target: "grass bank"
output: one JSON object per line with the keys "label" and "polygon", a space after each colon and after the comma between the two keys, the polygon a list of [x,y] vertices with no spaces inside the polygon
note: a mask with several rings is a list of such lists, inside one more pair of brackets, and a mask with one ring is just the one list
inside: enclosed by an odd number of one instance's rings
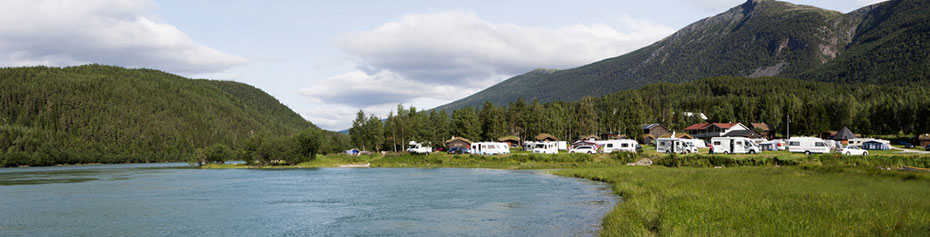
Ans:
{"label": "grass bank", "polygon": [[930,188],[930,174],[858,168],[796,167],[745,167],[720,169],[708,168],[673,168],[652,166],[654,167],[615,167],[567,169],[555,171],[558,175],[584,178],[608,182],[623,200],[605,217],[601,234],[609,236],[623,235],[672,236],[686,235],[707,236],[841,236],[888,235],[923,236],[930,234]]}

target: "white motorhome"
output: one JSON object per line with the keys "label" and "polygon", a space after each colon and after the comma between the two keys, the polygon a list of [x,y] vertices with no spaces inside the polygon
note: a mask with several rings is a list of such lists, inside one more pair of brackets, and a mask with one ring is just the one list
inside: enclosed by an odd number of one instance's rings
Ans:
{"label": "white motorhome", "polygon": [[830,153],[830,148],[826,141],[822,139],[813,137],[793,137],[788,140],[788,149],[790,152],[810,154],[815,153]]}
{"label": "white motorhome", "polygon": [[532,148],[533,153],[552,154],[557,154],[559,151],[558,143],[556,142],[539,142],[535,143],[533,150]]}
{"label": "white motorhome", "polygon": [[639,143],[637,141],[629,139],[620,139],[618,140],[610,140],[594,141],[594,143],[598,145],[601,149],[603,153],[609,153],[617,151],[624,152],[636,152],[636,147]]}
{"label": "white motorhome", "polygon": [[674,153],[686,154],[689,153],[697,153],[697,148],[694,144],[686,139],[672,138],[660,138],[656,140],[656,146],[657,152],[669,154]]}
{"label": "white motorhome", "polygon": [[563,150],[567,151],[569,149],[568,147],[568,143],[565,141],[555,141],[556,145],[558,150]]}
{"label": "white motorhome", "polygon": [[424,146],[420,143],[418,143],[415,141],[411,141],[408,143],[409,147],[407,151],[412,154],[430,154],[432,151],[432,147],[428,146]]}
{"label": "white motorhome", "polygon": [[695,147],[700,148],[708,148],[706,145],[704,140],[700,139],[681,139],[687,142],[691,142]]}
{"label": "white motorhome", "polygon": [[752,154],[759,153],[761,150],[760,146],[758,145],[750,139],[742,137],[715,137],[711,139],[711,148],[710,153],[717,154],[743,154],[747,153]]}
{"label": "white motorhome", "polygon": [[532,151],[534,149],[535,145],[538,142],[529,141],[527,141],[523,143],[523,150],[526,151]]}
{"label": "white motorhome", "polygon": [[475,143],[471,143],[471,154],[484,155],[490,155],[509,154],[510,152],[508,143],[494,142],[479,142]]}

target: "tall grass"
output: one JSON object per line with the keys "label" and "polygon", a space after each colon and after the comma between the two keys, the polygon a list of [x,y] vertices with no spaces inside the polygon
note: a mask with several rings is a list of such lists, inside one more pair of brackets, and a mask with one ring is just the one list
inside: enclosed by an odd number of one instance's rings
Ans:
{"label": "tall grass", "polygon": [[634,167],[609,167],[558,170],[557,174],[610,182],[623,200],[604,218],[602,235],[673,236],[683,235],[698,236],[835,236],[892,235],[927,236],[930,231],[930,175],[923,173],[906,173],[857,168],[746,167],[724,169],[702,168]]}

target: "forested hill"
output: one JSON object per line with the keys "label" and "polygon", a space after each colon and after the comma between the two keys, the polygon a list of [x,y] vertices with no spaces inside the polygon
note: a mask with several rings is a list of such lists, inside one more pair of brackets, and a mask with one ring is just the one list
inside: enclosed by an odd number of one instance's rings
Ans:
{"label": "forested hill", "polygon": [[194,79],[189,79],[159,71],[144,69],[127,69],[111,66],[88,65],[66,68],[36,67],[0,68],[0,157],[39,160],[38,164],[101,162],[183,161],[194,149],[218,143],[234,147],[240,146],[253,134],[290,135],[304,129],[317,128],[271,96],[255,87],[237,82]]}
{"label": "forested hill", "polygon": [[902,81],[926,81],[930,73],[930,13],[930,0],[893,0],[866,7],[846,14],[814,7],[769,0],[751,0],[718,15],[700,20],[651,45],[627,54],[567,70],[536,70],[507,80],[468,97],[437,108],[443,109],[478,106],[487,101],[503,106],[521,97],[527,100],[537,99],[543,102],[559,100],[573,101],[585,96],[600,96],[622,90],[639,88],[657,82],[681,83],[711,76],[729,76],[752,77],[773,76],[832,82],[888,83]]}

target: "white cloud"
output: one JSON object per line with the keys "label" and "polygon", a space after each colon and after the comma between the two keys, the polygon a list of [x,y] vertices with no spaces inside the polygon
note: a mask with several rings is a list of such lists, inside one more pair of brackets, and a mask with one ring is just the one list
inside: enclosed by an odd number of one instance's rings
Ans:
{"label": "white cloud", "polygon": [[541,28],[488,22],[469,11],[449,11],[426,14],[413,14],[402,16],[398,21],[386,23],[369,31],[344,34],[335,40],[334,44],[353,58],[358,65],[358,70],[329,78],[312,87],[301,89],[300,93],[309,97],[312,102],[330,106],[339,105],[348,109],[321,111],[307,111],[302,114],[325,128],[337,129],[349,125],[359,108],[383,117],[398,104],[411,104],[422,109],[428,109],[474,93],[512,76],[538,68],[570,68],[621,55],[652,43],[674,32],[673,28],[624,16],[617,19],[627,32],[622,32],[606,24],[575,25],[553,28]]}
{"label": "white cloud", "polygon": [[707,12],[715,13],[724,11],[724,10],[732,8],[742,3],[747,2],[744,0],[680,0],[695,6]]}
{"label": "white cloud", "polygon": [[0,13],[0,66],[14,66],[41,65],[60,66],[91,63],[110,64],[131,67],[155,68],[177,73],[193,73],[216,72],[246,62],[243,58],[216,50],[197,43],[174,26],[156,21],[157,17],[149,12],[156,7],[151,1],[117,0],[95,0],[67,1],[31,0],[29,1],[4,1]]}
{"label": "white cloud", "polygon": [[856,1],[859,5],[860,6],[866,6],[871,5],[882,2],[886,1],[888,0],[856,0]]}

